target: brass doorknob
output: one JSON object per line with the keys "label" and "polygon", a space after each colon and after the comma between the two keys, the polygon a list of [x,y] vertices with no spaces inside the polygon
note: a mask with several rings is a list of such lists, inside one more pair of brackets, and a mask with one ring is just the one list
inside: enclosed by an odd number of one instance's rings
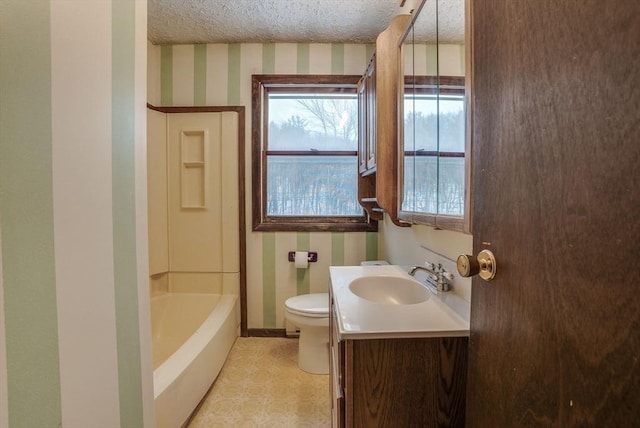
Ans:
{"label": "brass doorknob", "polygon": [[460,275],[464,277],[470,277],[477,274],[484,280],[489,281],[494,278],[496,271],[496,262],[495,257],[490,250],[482,250],[475,259],[472,255],[460,255],[457,260],[457,269]]}

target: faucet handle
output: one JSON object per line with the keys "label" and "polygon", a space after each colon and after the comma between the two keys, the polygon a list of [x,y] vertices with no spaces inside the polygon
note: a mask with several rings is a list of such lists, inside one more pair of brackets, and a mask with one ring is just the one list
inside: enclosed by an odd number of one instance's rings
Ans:
{"label": "faucet handle", "polygon": [[434,263],[427,261],[424,264],[427,269],[434,270],[436,269],[436,265]]}
{"label": "faucet handle", "polygon": [[454,278],[454,274],[450,272],[445,271],[443,270],[442,274],[447,280],[452,281]]}

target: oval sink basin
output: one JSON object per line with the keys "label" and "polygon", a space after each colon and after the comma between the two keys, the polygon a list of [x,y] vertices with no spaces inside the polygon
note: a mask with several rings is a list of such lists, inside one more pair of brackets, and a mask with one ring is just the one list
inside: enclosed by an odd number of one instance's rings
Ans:
{"label": "oval sink basin", "polygon": [[421,303],[430,298],[430,292],[421,284],[418,281],[408,278],[392,276],[367,276],[354,279],[349,285],[349,288],[352,293],[364,299],[377,303],[400,305],[405,305]]}

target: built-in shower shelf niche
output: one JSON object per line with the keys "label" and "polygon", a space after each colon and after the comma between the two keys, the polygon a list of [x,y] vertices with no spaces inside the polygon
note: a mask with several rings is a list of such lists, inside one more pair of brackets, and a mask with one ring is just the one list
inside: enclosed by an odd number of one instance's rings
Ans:
{"label": "built-in shower shelf niche", "polygon": [[181,130],[181,207],[184,209],[202,209],[206,208],[206,190],[208,169],[206,162],[209,143],[209,136],[207,130]]}

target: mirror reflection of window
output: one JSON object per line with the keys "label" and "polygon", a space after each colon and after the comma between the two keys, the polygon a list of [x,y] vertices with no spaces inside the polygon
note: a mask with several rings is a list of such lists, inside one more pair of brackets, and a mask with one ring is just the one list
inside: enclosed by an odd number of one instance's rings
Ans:
{"label": "mirror reflection of window", "polygon": [[404,146],[403,187],[401,208],[411,220],[420,223],[436,225],[438,215],[463,217],[465,213],[466,179],[466,150],[465,69],[464,22],[465,0],[424,0],[402,44],[404,84]]}

